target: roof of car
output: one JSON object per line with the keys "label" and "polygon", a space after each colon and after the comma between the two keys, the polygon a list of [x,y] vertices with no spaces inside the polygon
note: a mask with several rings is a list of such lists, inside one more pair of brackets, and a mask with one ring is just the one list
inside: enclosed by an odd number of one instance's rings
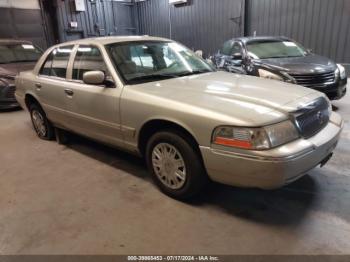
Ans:
{"label": "roof of car", "polygon": [[241,37],[232,39],[232,40],[239,41],[246,43],[250,42],[259,41],[279,40],[284,41],[288,40],[290,41],[292,39],[282,36],[249,36],[247,37]]}
{"label": "roof of car", "polygon": [[0,45],[3,44],[3,45],[6,44],[4,45],[9,44],[32,44],[32,42],[25,40],[9,39],[0,39]]}
{"label": "roof of car", "polygon": [[103,37],[87,38],[66,42],[59,45],[79,44],[86,44],[97,43],[105,45],[113,43],[123,42],[144,41],[170,41],[169,39],[158,37],[147,36],[143,35],[144,36],[113,36]]}

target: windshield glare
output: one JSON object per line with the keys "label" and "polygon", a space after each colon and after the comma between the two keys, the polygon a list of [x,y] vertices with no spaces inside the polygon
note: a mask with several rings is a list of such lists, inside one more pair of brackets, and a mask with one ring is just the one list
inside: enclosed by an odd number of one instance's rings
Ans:
{"label": "windshield glare", "polygon": [[213,67],[184,46],[174,42],[166,42],[144,41],[145,42],[119,43],[111,44],[107,46],[107,50],[114,64],[126,83],[129,84],[134,84],[158,80],[208,72],[214,71]]}
{"label": "windshield glare", "polygon": [[253,42],[247,43],[247,48],[248,54],[251,58],[256,59],[281,58],[292,57],[301,57],[307,55],[307,51],[302,47],[296,43],[291,41],[260,41],[258,42]]}
{"label": "windshield glare", "polygon": [[9,44],[7,45],[0,45],[0,63],[3,64],[9,63],[26,62],[36,62],[40,57],[42,53],[41,51],[31,44]]}

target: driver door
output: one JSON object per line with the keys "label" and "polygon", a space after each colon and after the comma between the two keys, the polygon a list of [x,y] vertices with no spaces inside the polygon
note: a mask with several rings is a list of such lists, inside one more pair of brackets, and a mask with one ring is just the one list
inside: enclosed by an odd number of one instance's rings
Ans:
{"label": "driver door", "polygon": [[68,90],[66,90],[67,106],[67,110],[69,115],[70,127],[75,132],[95,139],[110,144],[117,145],[122,145],[122,136],[120,122],[119,103],[120,99],[121,89],[115,86],[109,87],[102,85],[93,85],[83,83],[83,77],[84,73],[90,71],[103,71],[109,80],[113,81],[105,62],[100,49],[96,46],[92,45],[79,45],[75,50],[70,66],[70,74],[69,78],[70,84]]}

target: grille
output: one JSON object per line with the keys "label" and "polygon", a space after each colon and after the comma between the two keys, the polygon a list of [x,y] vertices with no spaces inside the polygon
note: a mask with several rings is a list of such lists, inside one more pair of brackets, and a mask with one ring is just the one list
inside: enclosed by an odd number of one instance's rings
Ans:
{"label": "grille", "polygon": [[330,72],[321,73],[313,74],[306,74],[304,75],[290,74],[296,81],[298,85],[300,85],[313,88],[314,87],[322,87],[326,85],[326,84],[330,84],[335,82],[335,72]]}
{"label": "grille", "polygon": [[322,97],[317,99],[303,108],[294,113],[295,123],[299,132],[303,137],[307,138],[313,136],[326,126],[329,120],[329,114],[328,103],[325,98]]}
{"label": "grille", "polygon": [[14,98],[15,96],[15,86],[8,86],[6,93],[6,98]]}

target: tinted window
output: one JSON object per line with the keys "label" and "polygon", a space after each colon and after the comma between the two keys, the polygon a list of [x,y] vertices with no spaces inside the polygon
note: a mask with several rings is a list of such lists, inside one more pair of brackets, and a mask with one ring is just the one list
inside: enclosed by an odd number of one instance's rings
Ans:
{"label": "tinted window", "polygon": [[248,43],[247,46],[248,55],[253,58],[256,59],[279,58],[290,57],[300,57],[308,55],[306,51],[302,46],[294,42],[290,41],[270,40],[272,41],[256,41]]}
{"label": "tinted window", "polygon": [[241,45],[237,42],[234,43],[231,53],[229,54],[232,55],[237,53],[242,54],[242,49]]}
{"label": "tinted window", "polygon": [[72,78],[76,80],[83,80],[83,76],[85,72],[94,71],[98,70],[99,71],[103,71],[107,77],[109,74],[107,68],[100,51],[97,47],[81,45],[78,49],[73,66],[73,73]]}
{"label": "tinted window", "polygon": [[232,41],[229,41],[225,42],[221,50],[221,53],[225,55],[230,55],[232,54],[231,50],[232,52]]}
{"label": "tinted window", "polygon": [[0,64],[12,63],[27,62],[35,62],[39,59],[42,54],[42,52],[32,44],[22,43],[24,44],[8,44],[0,45]]}
{"label": "tinted window", "polygon": [[73,48],[73,46],[66,46],[64,47],[60,47],[53,50],[48,57],[45,62],[40,72],[41,75],[45,75],[63,78],[66,78],[66,75],[69,58]]}

